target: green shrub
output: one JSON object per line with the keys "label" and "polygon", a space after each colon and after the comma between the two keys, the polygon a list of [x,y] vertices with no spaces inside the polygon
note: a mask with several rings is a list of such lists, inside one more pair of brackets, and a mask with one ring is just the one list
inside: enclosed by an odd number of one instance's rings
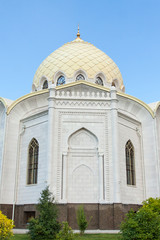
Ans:
{"label": "green shrub", "polygon": [[152,210],[152,211],[160,214],[160,198],[151,198],[147,199],[147,200],[143,202],[143,208],[146,209],[147,208],[148,210],[148,208]]}
{"label": "green shrub", "polygon": [[89,221],[89,222],[87,221],[83,206],[80,206],[77,211],[76,216],[77,214],[76,218],[77,216],[77,223],[79,227],[80,233],[82,235],[83,235],[89,224],[92,218],[92,216]]}
{"label": "green shrub", "polygon": [[14,227],[13,222],[13,221],[9,219],[0,211],[0,239],[2,240],[6,240],[10,238],[12,236],[13,236],[12,228]]}
{"label": "green shrub", "polygon": [[151,198],[143,202],[143,206],[136,212],[135,212],[131,209],[129,213],[126,215],[126,219],[121,223],[121,227],[120,227],[122,238],[124,240],[156,240],[160,239],[160,199],[155,199]]}
{"label": "green shrub", "polygon": [[54,202],[54,198],[49,190],[49,187],[46,187],[42,192],[40,197],[39,202],[37,206],[37,210],[39,211],[39,215],[36,219],[32,218],[30,219],[28,227],[29,231],[29,236],[30,234],[31,239],[36,240],[43,240],[55,239],[55,237],[57,233],[60,229],[60,225],[57,220],[58,213],[56,204]]}
{"label": "green shrub", "polygon": [[56,240],[74,240],[74,234],[72,229],[68,224],[68,222],[62,222],[62,228],[56,236]]}

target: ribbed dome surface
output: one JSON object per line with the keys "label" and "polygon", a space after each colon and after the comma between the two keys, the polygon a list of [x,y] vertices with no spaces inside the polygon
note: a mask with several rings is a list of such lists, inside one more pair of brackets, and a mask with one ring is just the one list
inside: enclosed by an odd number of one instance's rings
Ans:
{"label": "ribbed dome surface", "polygon": [[94,81],[95,76],[100,72],[104,74],[107,82],[111,83],[114,79],[118,79],[120,89],[123,84],[123,80],[119,69],[112,59],[103,52],[90,43],[86,42],[79,38],[71,42],[65,44],[49,55],[40,65],[36,72],[33,80],[33,84],[38,88],[40,80],[44,75],[49,81],[53,81],[55,73],[62,71],[69,80],[75,75],[76,71],[81,70],[85,71],[88,77]]}

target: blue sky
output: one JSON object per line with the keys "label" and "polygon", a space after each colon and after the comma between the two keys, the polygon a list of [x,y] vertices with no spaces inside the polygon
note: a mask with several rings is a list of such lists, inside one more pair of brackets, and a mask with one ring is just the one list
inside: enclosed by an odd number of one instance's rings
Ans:
{"label": "blue sky", "polygon": [[0,0],[0,81],[1,85],[0,90],[0,96],[14,100],[30,92],[34,75],[41,62],[52,52],[67,42],[72,41],[76,36],[78,23],[79,23],[81,36],[83,40],[90,42],[110,56],[116,63],[121,71],[126,89],[126,93],[136,97],[147,103],[154,102],[160,100],[160,4],[160,0],[100,0],[98,1],[92,0],[13,0]]}

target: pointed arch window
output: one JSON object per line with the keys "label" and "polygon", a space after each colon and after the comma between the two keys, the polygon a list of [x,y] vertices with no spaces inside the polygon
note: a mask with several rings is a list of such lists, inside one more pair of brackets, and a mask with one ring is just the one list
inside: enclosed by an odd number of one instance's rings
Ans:
{"label": "pointed arch window", "polygon": [[134,151],[134,147],[131,141],[129,140],[128,140],[125,147],[126,161],[126,170],[127,184],[130,185],[135,185],[135,159],[134,155],[135,155]]}
{"label": "pointed arch window", "polygon": [[115,82],[112,82],[111,86],[117,87],[116,86]]}
{"label": "pointed arch window", "polygon": [[76,81],[82,80],[86,80],[85,79],[84,75],[80,74],[78,74],[76,78]]}
{"label": "pointed arch window", "polygon": [[99,85],[103,86],[103,82],[102,78],[98,76],[96,79],[95,83]]}
{"label": "pointed arch window", "polygon": [[34,138],[33,138],[30,143],[29,145],[28,152],[28,173],[27,184],[37,184],[38,172],[38,160],[39,150],[39,146],[38,141]]}
{"label": "pointed arch window", "polygon": [[48,81],[46,79],[43,84],[43,89],[48,89]]}
{"label": "pointed arch window", "polygon": [[62,75],[58,78],[57,83],[56,85],[59,86],[65,84],[65,77]]}

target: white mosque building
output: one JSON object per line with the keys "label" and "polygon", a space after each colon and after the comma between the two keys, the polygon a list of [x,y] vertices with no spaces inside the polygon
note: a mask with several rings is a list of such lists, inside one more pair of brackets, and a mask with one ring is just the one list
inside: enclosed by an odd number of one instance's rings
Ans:
{"label": "white mosque building", "polygon": [[13,219],[17,228],[25,228],[29,218],[37,215],[36,205],[41,191],[48,185],[56,200],[60,211],[59,220],[68,221],[72,228],[76,229],[76,210],[82,203],[88,217],[93,216],[89,229],[119,229],[119,224],[131,207],[136,211],[144,199],[160,196],[160,102],[147,104],[136,98],[125,93],[125,86],[119,69],[112,59],[93,45],[82,40],[78,31],[76,39],[64,45],[52,53],[41,63],[34,76],[32,87],[32,92],[14,101],[0,98],[0,210],[9,217]]}

